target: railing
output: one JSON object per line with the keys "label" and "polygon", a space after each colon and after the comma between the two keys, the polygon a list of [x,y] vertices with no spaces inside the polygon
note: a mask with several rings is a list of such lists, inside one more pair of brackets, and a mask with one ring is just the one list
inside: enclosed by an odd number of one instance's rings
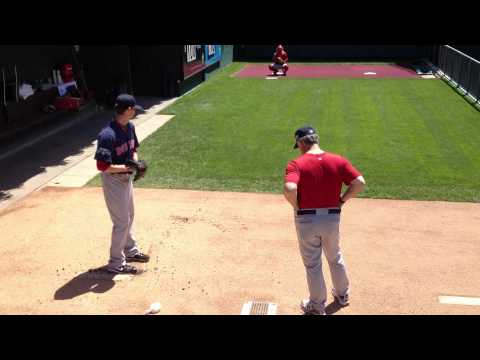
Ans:
{"label": "railing", "polygon": [[448,81],[450,82],[466,95],[470,96],[477,104],[480,100],[480,62],[458,50],[448,45],[441,45],[438,52],[438,74]]}

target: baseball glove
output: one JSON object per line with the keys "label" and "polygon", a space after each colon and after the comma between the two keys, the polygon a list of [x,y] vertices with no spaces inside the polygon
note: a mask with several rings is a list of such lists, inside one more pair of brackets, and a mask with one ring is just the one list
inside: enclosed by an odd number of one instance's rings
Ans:
{"label": "baseball glove", "polygon": [[133,181],[136,181],[145,176],[146,172],[147,172],[148,166],[145,160],[142,160],[136,161],[132,159],[126,161],[125,165],[133,171],[134,175]]}

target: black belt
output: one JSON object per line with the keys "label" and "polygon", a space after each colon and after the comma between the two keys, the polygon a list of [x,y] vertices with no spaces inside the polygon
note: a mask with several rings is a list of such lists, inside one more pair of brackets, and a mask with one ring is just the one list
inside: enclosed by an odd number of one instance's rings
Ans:
{"label": "black belt", "polygon": [[[309,209],[311,210],[297,210],[297,215],[316,215],[317,213],[317,211],[313,209]],[[341,209],[328,209],[328,214],[339,214],[341,213]]]}

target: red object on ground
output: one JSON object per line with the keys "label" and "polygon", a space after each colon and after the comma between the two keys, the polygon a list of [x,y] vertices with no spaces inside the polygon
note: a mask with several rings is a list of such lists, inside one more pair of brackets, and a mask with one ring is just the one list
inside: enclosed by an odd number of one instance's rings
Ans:
{"label": "red object on ground", "polygon": [[73,81],[73,75],[74,77],[73,70],[73,66],[70,64],[65,64],[62,66],[61,73],[62,79],[64,83],[67,83]]}
{"label": "red object on ground", "polygon": [[[392,64],[382,65],[355,65],[339,64],[317,65],[295,65],[289,64],[288,77],[305,78],[419,78],[416,72],[410,69],[397,65]],[[234,76],[239,77],[262,77],[271,76],[268,70],[268,64],[248,64]]]}
{"label": "red object on ground", "polygon": [[59,110],[78,111],[81,105],[83,105],[83,99],[81,98],[69,97],[57,97],[54,102],[54,106]]}

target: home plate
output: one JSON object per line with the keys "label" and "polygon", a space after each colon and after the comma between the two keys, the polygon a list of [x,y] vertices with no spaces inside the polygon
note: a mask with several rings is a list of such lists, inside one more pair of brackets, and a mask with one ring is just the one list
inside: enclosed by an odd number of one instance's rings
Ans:
{"label": "home plate", "polygon": [[241,312],[241,315],[276,315],[277,311],[277,304],[266,302],[253,301],[249,301],[243,305]]}
{"label": "home plate", "polygon": [[376,75],[376,72],[365,72],[364,75]]}
{"label": "home plate", "polygon": [[437,77],[434,75],[422,75],[420,76],[424,79],[434,79]]}
{"label": "home plate", "polygon": [[480,306],[480,297],[470,297],[450,296],[439,296],[439,302],[442,304],[459,305],[463,305]]}
{"label": "home plate", "polygon": [[265,78],[265,79],[270,80],[275,80],[279,78],[276,76],[268,76],[266,77]]}

